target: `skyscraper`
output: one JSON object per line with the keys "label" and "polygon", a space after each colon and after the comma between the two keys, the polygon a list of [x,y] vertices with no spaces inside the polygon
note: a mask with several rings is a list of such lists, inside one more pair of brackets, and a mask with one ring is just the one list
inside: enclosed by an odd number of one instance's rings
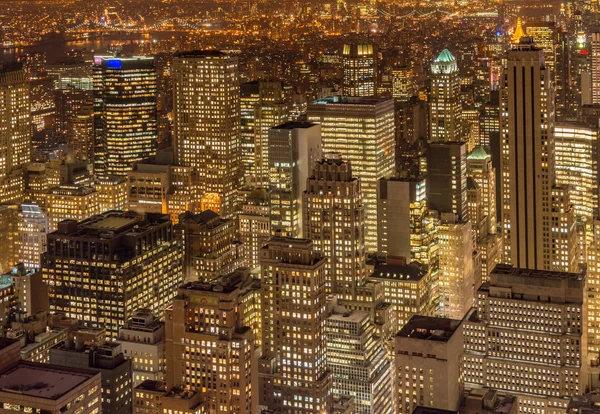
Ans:
{"label": "skyscraper", "polygon": [[591,104],[600,104],[600,32],[596,32],[591,34],[591,40],[590,38],[591,48],[591,60],[590,64],[591,74]]}
{"label": "skyscraper", "polygon": [[460,141],[463,139],[462,130],[462,107],[460,95],[460,81],[457,62],[454,56],[445,48],[431,65],[431,86],[430,109],[430,142],[437,142]]}
{"label": "skyscraper", "polygon": [[366,277],[365,260],[364,209],[359,179],[353,177],[351,163],[345,161],[337,154],[326,154],[323,159],[315,163],[312,175],[307,179],[306,190],[303,194],[303,236],[313,241],[314,247],[329,259],[326,268],[326,284],[327,292],[337,294],[340,299],[354,299],[356,295],[356,286],[364,284]]}
{"label": "skyscraper", "polygon": [[344,160],[351,162],[354,174],[360,179],[365,209],[366,237],[366,251],[373,252],[377,250],[377,198],[376,187],[378,179],[389,176],[394,173],[395,163],[394,104],[394,99],[372,98],[349,98],[329,97],[324,99],[317,100],[309,104],[308,113],[309,120],[320,124],[324,153],[339,153]]}
{"label": "skyscraper", "polygon": [[241,185],[242,174],[240,136],[240,90],[237,58],[218,51],[195,51],[178,53],[173,60],[174,126],[173,134],[174,138],[175,164],[194,168],[194,191],[198,193],[202,211],[210,209],[225,218],[232,218],[237,211],[237,190]]}
{"label": "skyscraper", "polygon": [[242,118],[244,122],[242,152],[245,179],[259,186],[268,186],[269,180],[269,129],[289,121],[289,108],[285,100],[282,82],[270,81],[259,81],[240,85],[242,96],[241,100],[243,112]]}
{"label": "skyscraper", "polygon": [[332,373],[333,381],[333,397],[339,397],[350,396],[354,397],[355,408],[354,413],[361,414],[394,414],[392,368],[381,341],[377,336],[368,312],[362,311],[348,311],[345,307],[334,308],[333,314],[326,319],[327,334],[328,366]]}
{"label": "skyscraper", "polygon": [[344,44],[342,52],[342,64],[344,73],[343,86],[343,95],[350,97],[363,97],[375,96],[377,93],[377,78],[378,74],[377,69],[378,58],[377,53],[377,49],[373,44],[367,43],[359,44]]}
{"label": "skyscraper", "polygon": [[275,237],[261,249],[260,260],[262,270],[261,281],[262,298],[264,305],[262,309],[262,324],[263,346],[259,369],[259,402],[273,410],[286,411],[293,409],[297,413],[319,413],[327,410],[331,401],[332,377],[327,365],[326,328],[327,315],[326,310],[325,276],[326,258],[314,249],[311,240]]}
{"label": "skyscraper", "polygon": [[571,396],[583,393],[588,382],[588,375],[584,375],[587,358],[586,308],[585,273],[552,272],[518,268],[508,265],[497,265],[491,275],[490,281],[479,288],[477,308],[467,315],[463,324],[465,342],[463,367],[464,383],[471,388],[487,387],[518,396],[519,411],[527,411],[532,409],[556,412],[564,411]]}
{"label": "skyscraper", "polygon": [[132,168],[133,163],[140,161],[154,154],[157,148],[158,133],[157,128],[157,83],[153,57],[129,57],[95,56],[94,64],[95,159],[95,175],[112,175],[125,176]]}
{"label": "skyscraper", "polygon": [[303,226],[302,205],[303,201],[302,194],[306,187],[307,180],[310,175],[315,162],[321,159],[322,155],[321,126],[308,122],[302,122],[290,121],[272,128],[269,132],[268,154],[269,160],[269,181],[271,225],[271,230],[273,234],[278,231],[282,236],[293,237],[301,237]]}
{"label": "skyscraper", "polygon": [[248,196],[245,203],[242,206],[242,210],[238,217],[240,240],[243,246],[247,262],[246,264],[251,270],[259,266],[259,252],[263,245],[265,245],[271,237],[269,198],[267,192],[263,189],[254,189]]}
{"label": "skyscraper", "polygon": [[429,145],[427,161],[427,199],[430,209],[436,210],[440,213],[454,213],[458,218],[458,220],[467,220],[468,216],[467,189],[466,144],[462,142],[443,142],[439,143],[433,143]]}
{"label": "skyscraper", "polygon": [[15,63],[11,64],[0,64],[0,100],[3,104],[0,108],[0,203],[21,203],[25,188],[24,176],[25,170],[31,159],[31,114],[29,98],[29,86],[26,81],[21,65]]}
{"label": "skyscraper", "polygon": [[[501,84],[501,133],[502,151],[501,168],[502,214],[504,245],[504,262],[521,268],[555,270],[575,270],[567,264],[575,261],[562,259],[564,251],[552,239],[555,230],[567,237],[574,233],[574,227],[562,219],[552,223],[555,208],[558,212],[566,210],[552,203],[555,180],[555,147],[553,90],[548,69],[544,62],[543,50],[535,46],[531,38],[523,37],[518,45],[508,52],[508,60]],[[555,268],[556,261],[566,263],[565,267]],[[558,197],[568,204],[564,194]],[[562,256],[558,261],[555,256]]]}
{"label": "skyscraper", "polygon": [[132,316],[134,310],[144,308],[152,309],[160,316],[173,297],[182,281],[181,248],[174,239],[172,226],[168,216],[155,214],[140,215],[132,212],[113,212],[100,214],[81,222],[70,220],[59,223],[58,230],[48,235],[48,247],[43,268],[43,278],[49,284],[50,312],[64,313],[67,317],[78,318],[86,327],[104,327],[109,337],[116,338],[120,327]]}
{"label": "skyscraper", "polygon": [[238,272],[208,283],[192,282],[182,285],[168,310],[165,324],[167,367],[166,372],[167,386],[185,387],[201,393],[206,402],[208,414],[230,413],[241,414],[252,412],[252,394],[261,390],[251,382],[255,359],[253,355],[253,331],[244,322],[244,298],[248,292],[244,280]]}

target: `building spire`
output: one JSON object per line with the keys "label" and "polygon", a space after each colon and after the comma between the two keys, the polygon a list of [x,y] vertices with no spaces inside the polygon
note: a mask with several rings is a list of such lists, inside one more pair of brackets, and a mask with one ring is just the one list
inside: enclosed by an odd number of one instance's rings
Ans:
{"label": "building spire", "polygon": [[514,32],[511,37],[511,43],[514,44],[518,44],[520,41],[521,37],[522,37],[526,36],[526,32],[523,28],[521,18],[519,17],[517,21],[517,25]]}

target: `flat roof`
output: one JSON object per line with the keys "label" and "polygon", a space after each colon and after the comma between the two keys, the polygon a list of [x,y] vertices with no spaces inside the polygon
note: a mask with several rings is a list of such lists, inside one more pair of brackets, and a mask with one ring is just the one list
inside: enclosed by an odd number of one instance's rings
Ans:
{"label": "flat roof", "polygon": [[449,340],[460,325],[462,321],[453,319],[414,315],[404,326],[398,333],[397,336],[425,340],[441,342],[446,342]]}
{"label": "flat roof", "polygon": [[93,223],[87,226],[89,228],[101,230],[111,230],[116,231],[120,229],[133,224],[138,221],[138,217],[124,217],[112,216],[99,221]]}
{"label": "flat roof", "polygon": [[98,374],[84,370],[78,370],[47,364],[42,364],[20,361],[17,365],[4,372],[0,376],[0,391],[13,393],[50,400],[56,400],[83,383]]}
{"label": "flat roof", "polygon": [[313,104],[321,104],[325,105],[330,104],[359,105],[375,105],[392,100],[394,99],[392,98],[366,97],[351,97],[331,96],[316,100],[310,103]]}
{"label": "flat roof", "polygon": [[369,277],[374,278],[382,278],[390,280],[394,280],[410,282],[416,282],[421,280],[427,273],[421,265],[415,262],[406,265],[388,264],[375,267],[373,274]]}
{"label": "flat roof", "polygon": [[311,122],[305,121],[291,121],[275,126],[271,129],[282,130],[304,129],[305,129],[313,127],[317,125],[317,124]]}

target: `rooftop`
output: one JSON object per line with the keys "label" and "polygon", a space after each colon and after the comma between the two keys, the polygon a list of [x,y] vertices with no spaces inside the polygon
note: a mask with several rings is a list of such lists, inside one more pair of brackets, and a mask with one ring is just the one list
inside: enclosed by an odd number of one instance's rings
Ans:
{"label": "rooftop", "polygon": [[490,158],[490,155],[486,152],[484,148],[480,146],[476,146],[473,150],[467,157],[468,160],[482,160]]}
{"label": "rooftop", "polygon": [[374,278],[383,278],[387,279],[411,281],[416,282],[421,280],[427,273],[419,262],[413,262],[407,265],[391,264],[380,265],[375,268],[373,274],[369,277]]}
{"label": "rooftop", "polygon": [[221,57],[228,56],[227,54],[221,51],[217,50],[195,50],[191,51],[187,51],[176,53],[175,56],[177,58],[188,58],[209,57]]}
{"label": "rooftop", "polygon": [[4,372],[0,377],[0,391],[16,393],[27,396],[40,398],[44,399],[55,400],[96,375],[101,375],[85,370],[73,369],[47,364],[41,364],[24,361],[20,361],[17,365]]}
{"label": "rooftop", "polygon": [[330,96],[332,97],[327,97],[313,101],[312,104],[326,105],[331,104],[358,105],[370,105],[374,106],[394,99],[389,98],[367,97],[352,97]]}
{"label": "rooftop", "polygon": [[271,129],[282,130],[304,129],[305,129],[313,127],[317,125],[317,124],[311,122],[305,121],[290,121],[274,127]]}
{"label": "rooftop", "polygon": [[457,412],[453,411],[435,408],[430,407],[418,406],[417,406],[413,412],[412,414],[457,414]]}
{"label": "rooftop", "polygon": [[528,279],[536,278],[541,279],[567,280],[583,281],[585,278],[585,273],[576,273],[553,271],[518,268],[514,267],[511,265],[501,263],[496,265],[491,274],[503,275],[507,275],[525,277]]}
{"label": "rooftop", "polygon": [[102,230],[106,230],[117,231],[121,229],[131,225],[138,221],[137,217],[110,216],[89,225],[88,228]]}
{"label": "rooftop", "polygon": [[455,58],[448,49],[444,49],[437,58],[435,58],[434,62],[437,63],[446,63],[455,62],[456,60]]}
{"label": "rooftop", "polygon": [[462,322],[461,320],[414,315],[404,326],[398,333],[397,336],[430,341],[447,342],[458,328]]}

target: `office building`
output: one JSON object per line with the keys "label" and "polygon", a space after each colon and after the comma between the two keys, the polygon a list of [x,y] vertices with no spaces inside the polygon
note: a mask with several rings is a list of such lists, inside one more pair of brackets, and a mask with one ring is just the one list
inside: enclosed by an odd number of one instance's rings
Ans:
{"label": "office building", "polygon": [[392,97],[393,97],[400,101],[407,101],[417,93],[416,77],[417,77],[412,67],[408,66],[403,66],[392,70]]}
{"label": "office building", "polygon": [[427,161],[427,200],[429,208],[440,213],[451,213],[456,215],[459,220],[468,220],[467,183],[467,155],[465,143],[459,142],[441,142],[439,143],[431,143],[429,147]]}
{"label": "office building", "polygon": [[55,231],[61,221],[68,220],[83,221],[97,214],[101,213],[98,198],[98,193],[93,187],[78,185],[62,185],[52,189],[47,195],[46,200],[46,210],[48,217],[48,231],[51,232]]}
{"label": "office building", "polygon": [[377,183],[377,201],[378,243],[378,253],[395,257],[404,257],[407,261],[418,260],[418,255],[428,244],[429,240],[421,240],[428,232],[423,228],[425,216],[427,212],[426,187],[426,179],[421,177],[391,177],[389,178],[381,178]]}
{"label": "office building", "polygon": [[591,34],[590,45],[591,45],[590,50],[591,54],[590,63],[590,70],[591,97],[590,104],[600,104],[600,32],[596,32]]}
{"label": "office building", "polygon": [[369,43],[360,43],[358,44],[344,44],[342,52],[342,63],[344,75],[343,79],[342,92],[344,96],[351,97],[371,97],[377,95],[378,79],[378,55],[376,46]]}
{"label": "office building", "polygon": [[392,369],[391,361],[386,357],[386,351],[380,339],[375,333],[375,328],[370,319],[369,313],[364,311],[350,311],[343,307],[336,307],[326,321],[328,362],[327,364],[333,379],[332,393],[334,398],[354,397],[354,408],[353,413],[368,414],[374,413],[390,414],[394,413]]}
{"label": "office building", "polygon": [[167,359],[166,382],[168,387],[179,386],[199,392],[206,403],[207,413],[233,413],[240,414],[252,412],[252,395],[259,391],[252,382],[252,373],[254,369],[254,338],[252,329],[244,324],[244,298],[248,293],[246,282],[241,273],[236,272],[212,283],[192,282],[182,285],[167,312],[165,329],[166,333],[166,353]]}
{"label": "office building", "polygon": [[5,272],[10,270],[14,264],[19,263],[20,245],[19,241],[18,216],[18,206],[13,204],[0,205],[0,242],[4,248],[0,250],[0,272]]}
{"label": "office building", "polygon": [[102,403],[102,413],[127,414],[132,413],[132,394],[131,361],[124,358],[121,348],[121,344],[114,342],[109,342],[93,347],[85,346],[81,338],[75,343],[72,339],[68,339],[50,350],[50,363],[59,366],[91,371],[100,373],[101,377]]}
{"label": "office building", "polygon": [[443,213],[438,228],[439,262],[439,301],[438,316],[443,316],[455,319],[461,318],[473,306],[475,274],[476,270],[474,265],[473,238],[471,221],[458,221],[455,216],[449,213]]}
{"label": "office building", "polygon": [[[575,241],[575,227],[570,225],[566,217],[560,220],[560,211],[568,211],[568,190],[554,190],[555,180],[555,150],[553,94],[549,71],[544,62],[543,50],[535,46],[531,38],[523,37],[518,45],[508,52],[508,59],[501,84],[501,111],[500,126],[502,147],[501,170],[502,217],[504,254],[503,262],[512,264],[520,268],[573,271],[576,261],[569,256],[573,250],[569,245],[565,251],[563,246],[554,245],[553,233],[560,232],[561,237]],[[555,204],[556,200],[562,201],[562,207]]]}
{"label": "office building", "polygon": [[246,264],[250,269],[254,269],[259,266],[259,254],[260,248],[267,243],[271,236],[271,228],[269,194],[263,189],[259,188],[253,190],[247,197],[245,202],[242,206],[242,210],[238,217],[240,241],[242,243],[246,259]]}
{"label": "office building", "polygon": [[98,206],[99,212],[103,212],[113,210],[125,211],[129,210],[128,201],[128,194],[129,190],[127,177],[117,176],[99,176],[94,183],[94,187],[96,190],[98,198]]}
{"label": "office building", "polygon": [[25,412],[42,412],[50,414],[97,414],[101,412],[101,374],[92,371],[19,360],[19,341],[2,338],[0,342],[0,400],[3,404],[3,411],[23,410]]}
{"label": "office building", "polygon": [[193,168],[194,174],[194,186],[199,195],[202,211],[210,209],[225,218],[232,218],[237,211],[237,190],[241,185],[242,174],[240,132],[240,90],[237,58],[218,51],[194,51],[178,53],[173,60],[172,67],[173,78],[174,122],[173,138],[175,165]]}
{"label": "office building", "polygon": [[17,219],[18,227],[18,243],[15,242],[19,250],[19,257],[18,262],[23,263],[25,268],[32,269],[41,269],[41,255],[46,251],[48,226],[48,219],[40,207],[33,204],[21,204],[18,209],[18,215]]}
{"label": "office building", "polygon": [[325,272],[327,259],[314,249],[312,240],[275,237],[260,251],[262,306],[262,356],[259,361],[259,404],[266,406],[273,410],[286,411],[293,410],[298,413],[313,413],[327,410],[331,402],[332,375],[327,366],[326,322],[326,281]]}
{"label": "office building", "polygon": [[431,66],[431,79],[430,108],[429,112],[430,116],[430,133],[429,142],[440,142],[463,141],[462,120],[462,105],[460,91],[460,80],[457,61],[453,55],[445,48],[433,62]]}
{"label": "office building", "polygon": [[165,382],[150,380],[146,380],[134,388],[133,395],[133,409],[135,414],[165,414],[171,412],[175,412],[179,414],[199,414],[207,412],[201,393],[187,390],[177,387],[167,388]]}
{"label": "office building", "polygon": [[151,310],[147,309],[139,309],[134,311],[130,319],[119,329],[118,340],[122,347],[123,353],[126,358],[131,360],[132,372],[132,386],[135,387],[146,380],[150,380],[163,381],[166,367],[165,352],[165,330],[164,323],[157,318]]}
{"label": "office building", "polygon": [[7,281],[13,286],[15,301],[13,310],[17,313],[26,318],[48,310],[48,287],[43,281],[41,272],[34,269],[28,268],[22,263],[18,263],[12,267],[11,271],[0,276],[0,280]]}
{"label": "office building", "polygon": [[302,204],[303,200],[302,195],[315,162],[322,158],[321,126],[308,122],[288,122],[270,129],[269,134],[268,152],[269,162],[269,184],[271,227],[272,234],[279,232],[282,236],[291,237],[301,237],[303,226]]}
{"label": "office building", "polygon": [[13,63],[11,64],[0,64],[0,100],[3,104],[0,115],[0,203],[20,203],[24,194],[25,185],[24,180],[25,169],[31,160],[31,114],[29,94],[29,86],[25,78],[21,65]]}
{"label": "office building", "polygon": [[[416,315],[411,318],[395,337],[395,354],[397,413],[412,413],[419,406],[426,407],[430,409],[439,409],[457,412],[462,398],[463,386],[461,371],[461,357],[463,350],[463,319],[456,319],[438,318]],[[447,381],[440,381],[439,378],[447,378]]]}
{"label": "office building", "polygon": [[352,299],[356,297],[356,287],[364,284],[366,277],[365,256],[364,211],[360,180],[353,176],[351,163],[344,160],[337,154],[325,154],[324,158],[314,164],[313,173],[307,180],[306,189],[303,194],[303,236],[313,241],[314,248],[328,258],[326,269],[326,292],[338,295],[339,299]]}
{"label": "office building", "polygon": [[574,207],[576,216],[586,223],[591,223],[598,215],[598,189],[600,181],[598,170],[598,148],[600,141],[600,132],[598,128],[576,123],[557,123],[555,129],[555,164],[556,184],[570,186],[570,200]]}
{"label": "office building", "polygon": [[232,273],[236,269],[244,265],[245,261],[242,250],[242,246],[238,238],[235,220],[222,218],[210,209],[197,214],[188,212],[180,215],[179,222],[175,228],[175,234],[184,250],[184,260],[183,267],[185,281],[210,281],[218,277]]}
{"label": "office building", "polygon": [[466,389],[486,387],[492,388],[501,393],[518,396],[519,412],[542,410],[546,412],[564,412],[571,397],[585,391],[588,380],[585,370],[587,351],[585,345],[587,341],[585,273],[552,272],[544,270],[523,269],[501,264],[493,270],[489,283],[482,284],[477,293],[477,308],[467,315],[463,324],[464,336],[463,376]]}
{"label": "office building", "polygon": [[134,163],[149,157],[156,151],[158,142],[157,119],[157,80],[153,57],[144,57],[140,56],[130,57],[95,56],[93,69],[94,87],[95,146],[94,151],[95,174],[125,176]]}
{"label": "office building", "polygon": [[433,283],[431,271],[425,266],[418,262],[412,262],[408,264],[401,260],[388,257],[386,264],[376,266],[373,272],[368,278],[369,281],[379,283],[383,289],[383,294],[385,302],[391,304],[395,313],[398,326],[403,327],[410,319],[413,315],[419,315],[434,316],[436,310],[432,287]]}
{"label": "office building", "polygon": [[177,287],[182,283],[182,257],[181,246],[174,240],[172,225],[167,216],[153,214],[141,215],[131,212],[119,212],[113,211],[94,216],[87,220],[80,222],[69,220],[59,223],[58,230],[48,235],[48,247],[43,268],[43,277],[49,287],[50,311],[54,313],[64,313],[67,317],[78,318],[85,327],[105,327],[108,338],[116,338],[120,327],[126,323],[136,309],[147,308],[156,312],[159,317],[175,295]]}
{"label": "office building", "polygon": [[339,153],[344,160],[351,162],[354,174],[361,180],[361,185],[365,210],[366,235],[365,235],[367,251],[374,252],[377,248],[377,204],[376,183],[380,178],[389,176],[394,173],[395,163],[394,104],[394,99],[372,98],[350,98],[330,97],[310,103],[308,110],[308,117],[310,122],[320,123],[323,148],[324,153]]}
{"label": "office building", "polygon": [[486,233],[492,234],[496,234],[497,230],[496,193],[496,175],[495,168],[492,163],[492,159],[482,146],[478,146],[466,157],[466,170],[467,176],[473,180],[481,190],[481,198],[480,202],[481,206],[482,214],[486,219],[484,225]]}
{"label": "office building", "polygon": [[278,81],[255,81],[241,85],[241,96],[240,103],[242,114],[241,138],[242,158],[245,180],[259,186],[269,186],[269,129],[285,123],[289,120],[289,106],[285,99],[283,84]]}
{"label": "office building", "polygon": [[199,208],[199,197],[194,188],[193,181],[193,168],[174,165],[172,148],[157,151],[155,156],[134,165],[132,170],[127,174],[127,181],[129,209],[141,213],[157,213],[168,214],[175,225],[178,221],[180,215],[188,211],[196,212]]}

